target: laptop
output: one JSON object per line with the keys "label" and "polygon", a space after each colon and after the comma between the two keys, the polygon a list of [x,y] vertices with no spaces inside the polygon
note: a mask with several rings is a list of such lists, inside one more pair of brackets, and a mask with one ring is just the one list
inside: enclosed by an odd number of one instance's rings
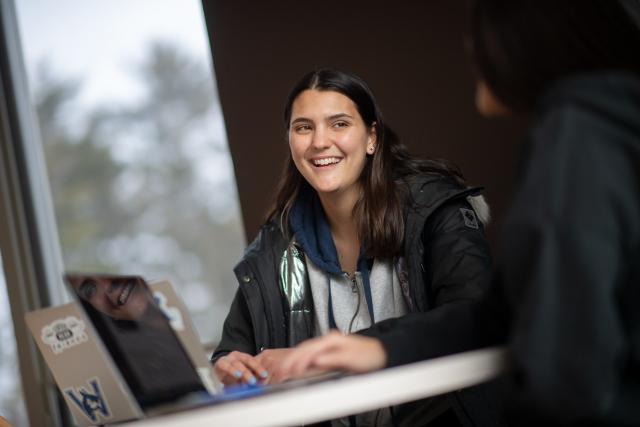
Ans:
{"label": "laptop", "polygon": [[67,273],[64,279],[77,302],[27,314],[27,323],[77,423],[82,426],[123,421],[157,415],[247,398],[316,382],[341,377],[340,373],[332,373],[278,385],[229,387],[224,390],[213,374],[185,306],[167,281],[149,285],[141,276]]}

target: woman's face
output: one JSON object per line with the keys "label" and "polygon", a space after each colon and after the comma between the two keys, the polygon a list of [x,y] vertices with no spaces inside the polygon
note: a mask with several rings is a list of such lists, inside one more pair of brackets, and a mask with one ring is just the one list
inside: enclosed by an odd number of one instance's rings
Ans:
{"label": "woman's face", "polygon": [[353,101],[338,92],[311,90],[304,90],[293,102],[289,130],[289,143],[293,160],[297,168],[307,181],[321,196],[328,195],[355,194],[358,190],[358,180],[365,164],[367,154],[372,154],[375,149],[376,137],[375,128],[366,126]]}
{"label": "woman's face", "polygon": [[485,117],[498,117],[510,115],[511,111],[497,98],[484,80],[479,79],[476,83],[475,102],[477,110]]}

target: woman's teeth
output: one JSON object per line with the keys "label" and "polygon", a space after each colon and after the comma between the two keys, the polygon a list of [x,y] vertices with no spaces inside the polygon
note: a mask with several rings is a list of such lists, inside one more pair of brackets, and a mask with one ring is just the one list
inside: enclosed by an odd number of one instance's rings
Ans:
{"label": "woman's teeth", "polygon": [[324,166],[338,163],[341,159],[333,157],[329,158],[317,159],[312,160],[313,164],[316,166]]}

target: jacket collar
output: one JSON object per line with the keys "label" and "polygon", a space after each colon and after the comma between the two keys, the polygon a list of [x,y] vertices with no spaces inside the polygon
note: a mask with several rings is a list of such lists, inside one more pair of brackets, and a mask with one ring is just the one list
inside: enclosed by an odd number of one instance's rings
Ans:
{"label": "jacket collar", "polygon": [[311,189],[304,187],[301,191],[291,211],[290,218],[290,224],[291,230],[297,242],[303,249],[307,257],[309,257],[314,264],[327,273],[336,274],[342,274],[342,272],[328,222],[321,204],[316,192]]}

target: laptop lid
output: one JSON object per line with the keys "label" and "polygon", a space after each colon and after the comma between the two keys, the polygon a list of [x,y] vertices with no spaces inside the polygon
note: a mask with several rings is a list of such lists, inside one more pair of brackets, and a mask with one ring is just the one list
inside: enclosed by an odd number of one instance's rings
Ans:
{"label": "laptop lid", "polygon": [[192,362],[171,326],[166,316],[156,304],[147,284],[141,276],[87,274],[67,273],[64,278],[83,309],[140,406],[145,410],[151,407],[164,403],[174,401],[193,392],[204,392],[205,388]]}

